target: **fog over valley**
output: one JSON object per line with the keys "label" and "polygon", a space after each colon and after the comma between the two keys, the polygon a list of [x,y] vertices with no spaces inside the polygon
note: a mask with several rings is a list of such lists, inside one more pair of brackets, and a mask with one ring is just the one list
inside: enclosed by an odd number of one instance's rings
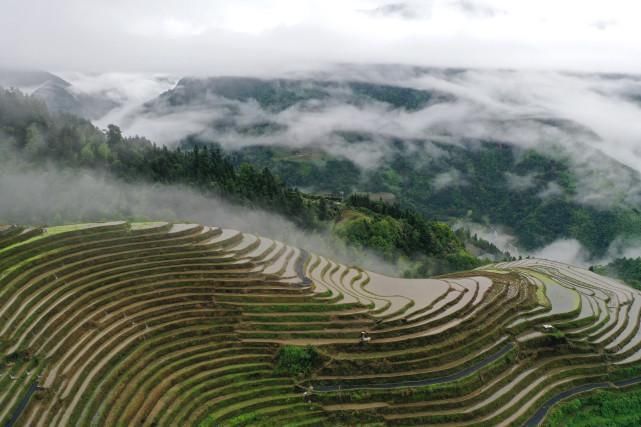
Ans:
{"label": "fog over valley", "polygon": [[[641,128],[641,79],[633,75],[620,75],[514,70],[446,69],[400,66],[342,64],[324,67],[313,72],[291,72],[269,77],[180,77],[163,74],[127,73],[88,74],[77,72],[59,73],[65,82],[64,91],[76,100],[78,111],[102,129],[114,123],[128,136],[142,135],[158,144],[175,147],[194,137],[201,143],[216,143],[231,153],[250,147],[282,147],[307,155],[315,152],[352,163],[364,175],[388,166],[401,151],[424,165],[446,162],[453,155],[443,148],[443,144],[475,150],[486,141],[509,145],[523,152],[531,149],[550,157],[568,160],[576,179],[571,196],[575,202],[600,209],[615,204],[639,205],[641,155],[637,147]],[[520,174],[507,171],[503,177],[510,191],[516,192],[537,190],[536,197],[544,200],[562,196],[564,191],[555,180],[541,184],[537,171]],[[534,252],[522,249],[520,253],[557,257],[556,248],[563,248],[564,260],[586,264],[591,255],[575,240],[560,239],[558,243],[541,246]],[[435,191],[447,191],[448,187],[465,188],[469,183],[466,171],[449,167],[434,177],[432,185]],[[58,73],[32,79],[18,88],[41,97],[33,81],[45,86],[55,80]],[[53,110],[65,111],[67,105],[59,102],[61,95],[54,94],[43,98]],[[607,252],[615,256],[636,247],[636,242],[619,243]],[[506,251],[510,247],[495,232],[484,236]],[[105,106],[102,111],[84,107],[96,104]],[[505,224],[488,224],[497,228]],[[363,190],[356,185],[351,191]]]}
{"label": "fog over valley", "polygon": [[1,0],[0,5],[0,426],[274,427],[397,426],[544,427],[641,426],[641,1],[621,0]]}
{"label": "fog over valley", "polygon": [[[630,17],[638,10],[628,2],[614,1],[606,8],[597,2],[563,2],[551,16],[549,1],[527,6],[501,0],[473,1],[406,1],[302,2],[250,0],[234,7],[218,2],[192,2],[187,6],[166,0],[154,4],[113,2],[92,5],[70,0],[57,4],[57,20],[47,19],[52,6],[35,0],[29,31],[16,25],[16,17],[27,17],[27,2],[10,1],[0,22],[8,29],[0,45],[0,86],[16,88],[45,102],[50,111],[84,117],[100,129],[116,124],[125,137],[140,137],[170,149],[191,149],[195,144],[222,148],[238,166],[245,161],[270,169],[288,184],[311,194],[385,193],[433,218],[464,229],[472,229],[504,251],[553,257],[584,264],[637,251],[637,237],[621,230],[631,227],[641,202],[641,67],[633,40],[638,31]],[[498,194],[493,203],[517,199],[517,212],[510,216],[508,205],[489,209],[474,198]],[[595,224],[603,220],[619,227],[598,237],[579,218],[587,214]],[[569,208],[568,204],[587,211],[564,220],[543,219]],[[489,177],[476,162],[483,158],[504,164]],[[84,156],[95,157],[99,145],[85,145]],[[494,150],[498,147],[510,147],[509,159]],[[556,222],[536,231],[539,222]],[[545,165],[531,155],[539,152]],[[535,28],[540,37],[529,37]]]}

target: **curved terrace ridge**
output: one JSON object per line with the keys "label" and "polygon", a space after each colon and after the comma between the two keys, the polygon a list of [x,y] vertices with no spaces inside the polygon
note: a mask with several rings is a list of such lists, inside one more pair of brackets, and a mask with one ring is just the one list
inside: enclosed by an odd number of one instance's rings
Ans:
{"label": "curved terrace ridge", "polygon": [[[603,387],[626,387],[641,381],[641,294],[623,283],[569,265],[537,258],[493,264],[475,270],[429,279],[398,279],[363,270],[281,242],[233,230],[195,224],[109,222],[45,228],[0,227],[0,349],[3,357],[0,373],[0,422],[8,426],[69,426],[280,425],[301,426],[351,424],[406,425],[539,425],[552,405],[575,394]],[[299,359],[285,359],[288,351]]]}

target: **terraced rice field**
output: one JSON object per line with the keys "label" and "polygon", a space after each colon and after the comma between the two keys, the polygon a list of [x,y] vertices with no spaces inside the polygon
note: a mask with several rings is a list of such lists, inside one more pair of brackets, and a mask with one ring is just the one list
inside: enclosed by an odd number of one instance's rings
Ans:
{"label": "terraced rice field", "polygon": [[[545,408],[575,392],[600,387],[623,387],[640,381],[633,375],[641,360],[641,294],[623,284],[568,265],[542,260],[526,260],[492,265],[477,270],[435,279],[394,279],[335,262],[324,257],[257,236],[195,224],[133,223],[116,222],[48,228],[0,227],[0,422],[10,426],[45,426],[334,425],[536,425],[545,415]],[[314,346],[322,357],[310,376],[276,374],[277,353],[283,345]],[[302,398],[310,384],[314,390],[310,404]],[[361,343],[360,332],[367,332],[372,341]]]}

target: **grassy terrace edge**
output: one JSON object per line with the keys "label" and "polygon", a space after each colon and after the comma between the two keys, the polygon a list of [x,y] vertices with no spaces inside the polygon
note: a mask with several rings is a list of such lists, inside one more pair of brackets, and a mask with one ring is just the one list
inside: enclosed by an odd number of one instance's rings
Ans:
{"label": "grassy terrace edge", "polygon": [[0,375],[0,420],[7,425],[349,425],[357,422],[390,425],[454,424],[461,425],[539,425],[553,404],[595,387],[631,387],[641,379],[641,294],[623,284],[574,267],[545,260],[525,260],[497,264],[432,279],[399,279],[385,277],[262,237],[196,224],[111,222],[47,228],[4,227],[0,232],[0,349],[4,363]]}

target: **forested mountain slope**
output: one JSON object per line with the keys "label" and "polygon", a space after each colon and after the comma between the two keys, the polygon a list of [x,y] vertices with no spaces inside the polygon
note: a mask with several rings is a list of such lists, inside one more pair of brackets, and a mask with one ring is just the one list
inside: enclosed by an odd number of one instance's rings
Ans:
{"label": "forested mountain slope", "polygon": [[[166,120],[181,117],[194,128],[181,145],[187,148],[195,143],[214,143],[233,153],[238,163],[247,162],[268,167],[291,185],[314,192],[391,192],[402,202],[431,217],[443,220],[462,220],[504,227],[517,237],[520,247],[531,251],[561,239],[576,239],[595,257],[603,255],[614,241],[639,234],[641,223],[639,188],[641,181],[637,172],[594,148],[599,136],[582,125],[560,117],[542,113],[498,116],[479,101],[442,89],[421,89],[400,85],[336,79],[276,79],[268,80],[228,77],[202,79],[184,78],[173,89],[148,102],[128,119]],[[428,77],[442,77],[453,85],[457,76],[472,73],[464,70],[426,71]]]}
{"label": "forested mountain slope", "polygon": [[[237,163],[217,148],[193,146],[187,149],[159,147],[143,137],[123,137],[118,126],[109,126],[105,133],[84,119],[69,115],[50,114],[44,104],[35,97],[26,96],[17,91],[1,91],[0,96],[0,168],[7,170],[43,168],[50,164],[57,168],[105,173],[127,183],[154,183],[162,185],[182,185],[206,195],[218,197],[254,209],[262,209],[283,215],[304,230],[327,230],[357,250],[371,250],[395,264],[401,261],[399,269],[411,274],[438,273],[475,267],[483,262],[466,252],[464,243],[474,244],[470,236],[454,234],[449,225],[428,219],[412,209],[378,202],[356,195],[342,199],[308,195],[287,184],[267,168],[254,166],[248,162]],[[126,206],[114,206],[111,211],[91,214],[67,212],[58,220],[64,222],[120,217],[128,219]],[[20,217],[4,218],[7,222],[16,221],[49,222],[52,218],[39,218],[37,212],[21,212]],[[497,260],[508,256],[487,245],[481,254]]]}

